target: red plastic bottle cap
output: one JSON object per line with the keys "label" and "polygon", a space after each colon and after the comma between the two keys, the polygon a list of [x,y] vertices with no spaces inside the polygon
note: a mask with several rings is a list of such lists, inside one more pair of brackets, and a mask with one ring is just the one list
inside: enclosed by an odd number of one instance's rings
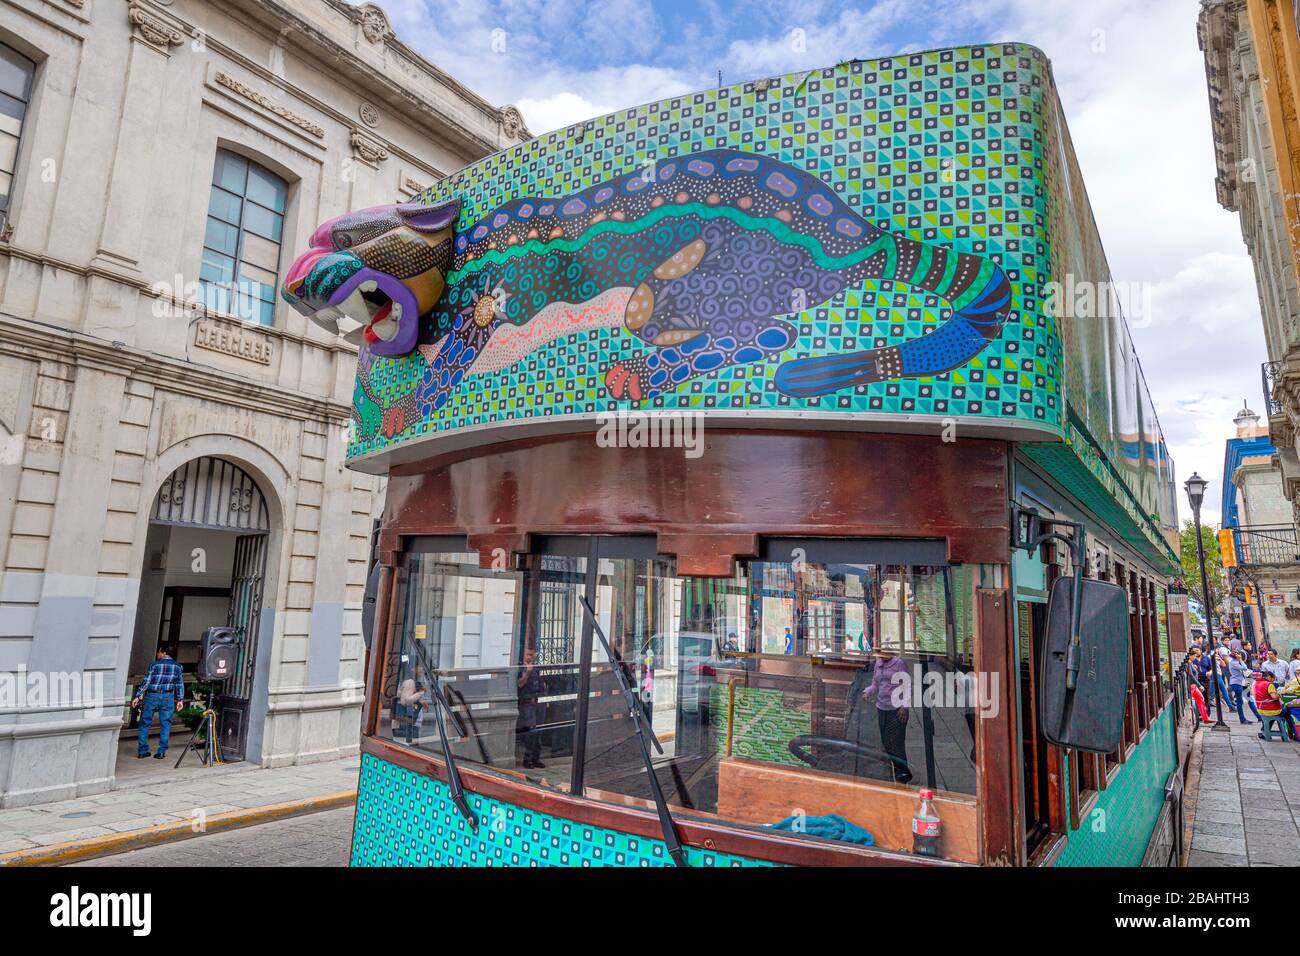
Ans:
{"label": "red plastic bottle cap", "polygon": [[933,791],[929,789],[923,789],[919,792],[922,799],[933,799]]}

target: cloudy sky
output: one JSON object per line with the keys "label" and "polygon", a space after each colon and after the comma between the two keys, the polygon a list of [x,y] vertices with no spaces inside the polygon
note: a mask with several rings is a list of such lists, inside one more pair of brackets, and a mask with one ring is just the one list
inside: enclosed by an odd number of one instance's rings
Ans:
{"label": "cloudy sky", "polygon": [[695,0],[380,0],[401,38],[493,102],[518,104],[535,134],[610,111],[717,84],[718,70],[727,83],[834,64],[843,59],[986,41],[1017,40],[1035,44],[1049,55],[1114,278],[1148,291],[1149,313],[1134,321],[1133,335],[1181,482],[1194,469],[1211,482],[1204,517],[1218,521],[1224,441],[1243,399],[1262,414],[1259,366],[1266,356],[1251,268],[1235,216],[1217,206],[1203,60],[1196,43],[1196,0]]}

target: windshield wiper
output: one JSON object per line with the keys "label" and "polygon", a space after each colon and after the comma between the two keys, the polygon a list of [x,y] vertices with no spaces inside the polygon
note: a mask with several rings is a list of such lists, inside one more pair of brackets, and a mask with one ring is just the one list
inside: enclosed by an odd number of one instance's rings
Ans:
{"label": "windshield wiper", "polygon": [[451,750],[447,733],[444,711],[456,721],[462,737],[466,734],[458,716],[451,709],[444,698],[442,686],[436,674],[430,669],[429,673],[432,685],[432,695],[437,705],[434,709],[436,722],[443,753],[443,757],[447,771],[450,794],[454,804],[473,830],[477,831],[478,823],[477,818],[469,804],[463,788],[456,760]]}
{"label": "windshield wiper", "polygon": [[661,756],[664,750],[651,729],[641,700],[632,689],[625,674],[622,661],[613,650],[599,624],[593,608],[584,594],[579,601],[611,663],[613,672],[627,703],[643,759],[667,851],[676,866],[685,867],[689,865],[674,826],[667,802],[656,776],[646,738],[647,732]]}

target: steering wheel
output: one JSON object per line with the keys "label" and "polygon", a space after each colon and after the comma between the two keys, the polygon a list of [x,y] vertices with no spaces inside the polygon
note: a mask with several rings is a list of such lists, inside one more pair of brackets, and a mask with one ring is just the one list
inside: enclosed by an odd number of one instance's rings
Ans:
{"label": "steering wheel", "polygon": [[840,738],[810,735],[804,735],[792,739],[789,744],[789,750],[794,756],[815,769],[819,769],[820,756],[811,753],[811,748],[816,747],[826,748],[846,754],[870,758],[889,764],[906,766],[905,761],[880,750]]}

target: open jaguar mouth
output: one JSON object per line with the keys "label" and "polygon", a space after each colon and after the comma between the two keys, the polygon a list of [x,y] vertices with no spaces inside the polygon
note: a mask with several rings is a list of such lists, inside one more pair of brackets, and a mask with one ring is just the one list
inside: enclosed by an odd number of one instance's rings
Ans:
{"label": "open jaguar mouth", "polygon": [[[361,326],[363,339],[368,343],[391,342],[399,333],[403,311],[402,303],[392,298],[375,279],[368,279],[357,284],[348,295],[317,314],[321,321],[332,316],[336,321],[341,317],[349,321],[338,323],[341,330],[349,326],[355,329]],[[344,334],[348,338],[357,333],[353,332]]]}
{"label": "open jaguar mouth", "polygon": [[369,323],[364,334],[367,341],[391,341],[397,334],[400,327],[402,307],[380,288],[376,282],[372,280],[361,284],[358,289]]}
{"label": "open jaguar mouth", "polygon": [[406,282],[380,270],[368,268],[353,255],[340,253],[317,254],[314,250],[296,261],[282,289],[282,296],[315,324],[356,347],[368,347],[378,355],[395,356],[407,354],[415,347],[421,302]]}

